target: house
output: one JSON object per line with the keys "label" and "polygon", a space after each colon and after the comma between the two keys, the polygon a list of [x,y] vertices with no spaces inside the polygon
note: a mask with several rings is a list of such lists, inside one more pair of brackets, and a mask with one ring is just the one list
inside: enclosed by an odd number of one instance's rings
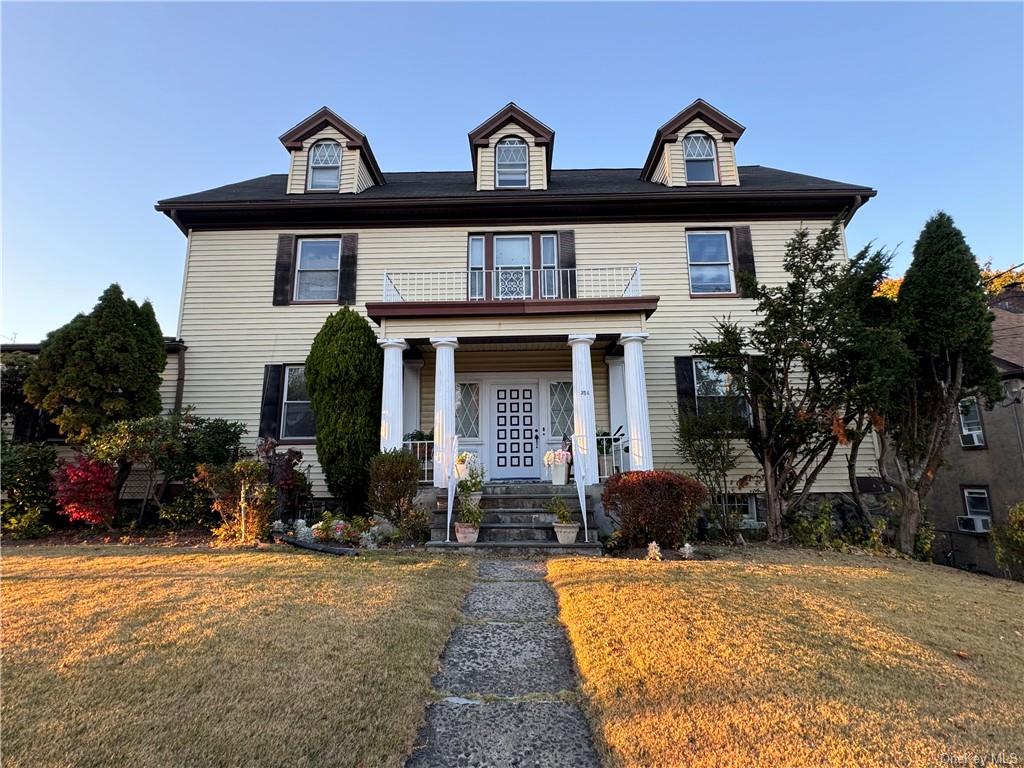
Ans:
{"label": "house", "polygon": [[[441,489],[456,434],[460,449],[478,453],[492,481],[508,483],[546,479],[543,454],[576,435],[576,469],[593,486],[617,470],[679,466],[674,447],[677,408],[715,377],[692,357],[692,345],[721,317],[750,318],[753,301],[743,296],[736,275],[747,271],[763,282],[781,283],[784,246],[800,226],[819,231],[840,215],[848,221],[875,193],[874,189],[736,161],[736,149],[745,127],[700,99],[656,129],[650,148],[636,147],[640,168],[557,169],[555,130],[512,102],[468,132],[470,171],[383,172],[366,136],[326,106],[279,137],[288,155],[287,171],[161,201],[156,205],[188,238],[178,334],[189,344],[183,399],[200,414],[242,421],[256,434],[302,447],[314,458],[314,421],[306,393],[303,364],[316,332],[340,303],[369,317],[384,350],[381,449],[408,446],[428,457],[424,478]],[[842,455],[815,482],[821,492],[846,492],[849,484]],[[753,521],[757,514],[756,494],[744,492],[734,499]],[[311,472],[317,493],[326,493],[316,461]],[[418,445],[404,438],[421,430],[433,435]],[[751,456],[736,477],[757,470]],[[866,469],[874,464],[868,450],[861,456]]]}
{"label": "house", "polygon": [[946,452],[944,467],[937,474],[927,501],[929,519],[937,527],[932,559],[936,562],[995,575],[999,574],[991,534],[992,525],[1006,522],[1009,507],[1024,500],[1024,292],[1018,284],[991,300],[990,307],[995,317],[993,324],[993,360],[1002,378],[1003,399],[986,407],[972,398],[963,399],[957,419],[958,430]]}

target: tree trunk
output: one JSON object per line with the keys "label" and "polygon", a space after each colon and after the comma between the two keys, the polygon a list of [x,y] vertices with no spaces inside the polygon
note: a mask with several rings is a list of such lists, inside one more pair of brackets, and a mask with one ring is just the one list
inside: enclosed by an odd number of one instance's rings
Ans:
{"label": "tree trunk", "polygon": [[899,544],[901,551],[909,555],[914,555],[916,535],[922,518],[922,505],[920,497],[916,489],[910,487],[898,488],[902,506],[902,510],[899,533]]}
{"label": "tree trunk", "polygon": [[857,484],[857,476],[856,467],[860,446],[865,436],[863,434],[852,442],[847,460],[848,477],[859,524],[866,539],[870,533],[872,525],[871,517]]}
{"label": "tree trunk", "polygon": [[120,503],[121,494],[123,487],[132,471],[133,465],[132,461],[118,460],[117,465],[117,469],[115,477],[115,499]]}

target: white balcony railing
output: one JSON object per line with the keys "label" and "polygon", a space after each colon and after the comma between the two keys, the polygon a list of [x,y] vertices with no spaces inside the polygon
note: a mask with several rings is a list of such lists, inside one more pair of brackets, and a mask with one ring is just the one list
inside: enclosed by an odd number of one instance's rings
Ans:
{"label": "white balcony railing", "polygon": [[503,268],[490,270],[416,271],[385,272],[384,277],[383,302],[432,302],[455,301],[585,299],[636,297],[641,295],[640,269],[638,263],[633,265],[568,269]]}

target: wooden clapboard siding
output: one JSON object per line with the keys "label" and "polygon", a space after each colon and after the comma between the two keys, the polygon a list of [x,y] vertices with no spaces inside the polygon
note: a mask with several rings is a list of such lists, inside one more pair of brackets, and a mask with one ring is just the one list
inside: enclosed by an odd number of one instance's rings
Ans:
{"label": "wooden clapboard siding", "polygon": [[724,186],[735,186],[740,184],[735,155],[735,143],[724,140],[722,133],[704,121],[698,118],[690,122],[678,132],[678,139],[665,144],[663,152],[667,158],[667,168],[660,181],[656,176],[653,180],[671,186],[686,186],[685,164],[682,141],[686,134],[693,132],[704,132],[711,136],[715,141],[719,172],[719,183]]}
{"label": "wooden clapboard siding", "polygon": [[477,148],[477,190],[494,190],[496,182],[495,159],[495,147],[499,140],[507,136],[514,135],[524,140],[529,147],[529,188],[535,190],[547,190],[547,174],[546,147],[535,145],[535,136],[514,122],[510,122],[489,137],[487,146]]}
{"label": "wooden clapboard siding", "polygon": [[[558,227],[574,230],[577,264],[580,268],[641,263],[644,293],[660,295],[658,310],[646,321],[641,314],[394,319],[386,321],[386,335],[413,338],[453,335],[463,338],[547,334],[563,337],[571,332],[612,333],[647,330],[651,335],[645,353],[655,463],[664,467],[678,464],[673,445],[676,405],[673,357],[689,354],[699,335],[713,333],[715,319],[728,315],[743,322],[754,322],[753,301],[735,298],[690,298],[685,237],[686,228],[750,226],[758,280],[777,285],[787,280],[782,265],[785,243],[802,223],[795,221],[738,221],[592,224]],[[194,403],[199,415],[241,420],[249,427],[248,442],[257,436],[264,364],[303,362],[316,333],[336,305],[271,306],[278,234],[285,233],[316,235],[324,230],[193,231],[190,239],[179,334],[188,345],[184,404]],[[464,270],[469,228],[447,227],[349,230],[342,226],[329,232],[352,231],[359,235],[355,310],[364,313],[366,301],[381,301],[383,273],[388,270]],[[607,373],[602,359],[594,358],[595,396],[599,398],[598,425],[607,422]],[[818,488],[834,491],[847,490],[845,463],[837,460],[822,476]],[[534,356],[510,351],[493,354],[485,365],[518,365]],[[422,370],[423,413],[432,413],[433,368]],[[318,493],[324,492],[318,466],[313,468]],[[807,222],[813,236],[828,223]],[[529,231],[529,227],[486,228],[495,231]],[[870,449],[863,451],[866,468],[874,455]],[[305,458],[315,460],[315,449],[308,445]]]}

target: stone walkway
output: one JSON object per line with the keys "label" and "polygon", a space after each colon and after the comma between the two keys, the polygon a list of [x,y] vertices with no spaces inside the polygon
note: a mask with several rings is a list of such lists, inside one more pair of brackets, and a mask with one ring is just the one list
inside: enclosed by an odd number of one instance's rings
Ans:
{"label": "stone walkway", "polygon": [[463,606],[463,620],[455,628],[442,655],[440,671],[432,681],[439,700],[427,707],[426,719],[406,768],[447,768],[455,766],[497,768],[600,768],[586,720],[575,702],[577,686],[570,648],[562,626],[558,622],[555,595],[544,579],[546,568],[544,561],[504,560],[481,562],[478,577]]}

